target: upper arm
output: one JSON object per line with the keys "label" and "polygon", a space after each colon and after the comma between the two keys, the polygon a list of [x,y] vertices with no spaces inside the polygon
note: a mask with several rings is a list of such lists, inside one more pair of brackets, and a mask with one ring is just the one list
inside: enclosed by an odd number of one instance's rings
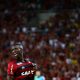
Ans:
{"label": "upper arm", "polygon": [[13,75],[13,64],[10,63],[8,64],[7,73],[10,77],[11,76]]}

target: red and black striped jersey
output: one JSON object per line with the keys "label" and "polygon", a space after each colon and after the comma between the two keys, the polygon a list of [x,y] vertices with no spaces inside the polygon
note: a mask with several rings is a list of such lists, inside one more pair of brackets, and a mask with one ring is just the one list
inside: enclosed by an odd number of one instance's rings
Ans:
{"label": "red and black striped jersey", "polygon": [[27,78],[32,78],[34,76],[35,70],[32,62],[20,62],[12,61],[8,63],[8,65],[7,72],[9,76],[13,76],[14,78],[14,80],[30,80]]}

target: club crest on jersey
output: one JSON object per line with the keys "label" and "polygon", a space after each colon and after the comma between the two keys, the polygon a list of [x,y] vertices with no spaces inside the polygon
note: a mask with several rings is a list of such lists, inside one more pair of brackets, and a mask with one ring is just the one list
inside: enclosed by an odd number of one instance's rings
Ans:
{"label": "club crest on jersey", "polygon": [[25,67],[23,66],[20,68],[25,69]]}

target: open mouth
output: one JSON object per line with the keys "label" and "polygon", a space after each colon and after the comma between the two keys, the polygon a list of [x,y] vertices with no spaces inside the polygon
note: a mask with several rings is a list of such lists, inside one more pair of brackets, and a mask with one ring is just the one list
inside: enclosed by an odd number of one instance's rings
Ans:
{"label": "open mouth", "polygon": [[14,55],[15,56],[17,56],[16,52]]}
{"label": "open mouth", "polygon": [[17,56],[18,54],[15,52],[13,52],[13,56]]}

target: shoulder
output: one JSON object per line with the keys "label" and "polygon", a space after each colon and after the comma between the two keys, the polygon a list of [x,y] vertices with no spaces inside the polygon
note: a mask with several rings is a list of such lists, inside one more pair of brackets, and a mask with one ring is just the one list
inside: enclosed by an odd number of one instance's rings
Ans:
{"label": "shoulder", "polygon": [[9,61],[8,63],[8,67],[9,67],[15,64],[17,62],[15,61]]}
{"label": "shoulder", "polygon": [[30,64],[31,66],[33,63],[29,61],[25,61],[24,63],[28,65]]}

